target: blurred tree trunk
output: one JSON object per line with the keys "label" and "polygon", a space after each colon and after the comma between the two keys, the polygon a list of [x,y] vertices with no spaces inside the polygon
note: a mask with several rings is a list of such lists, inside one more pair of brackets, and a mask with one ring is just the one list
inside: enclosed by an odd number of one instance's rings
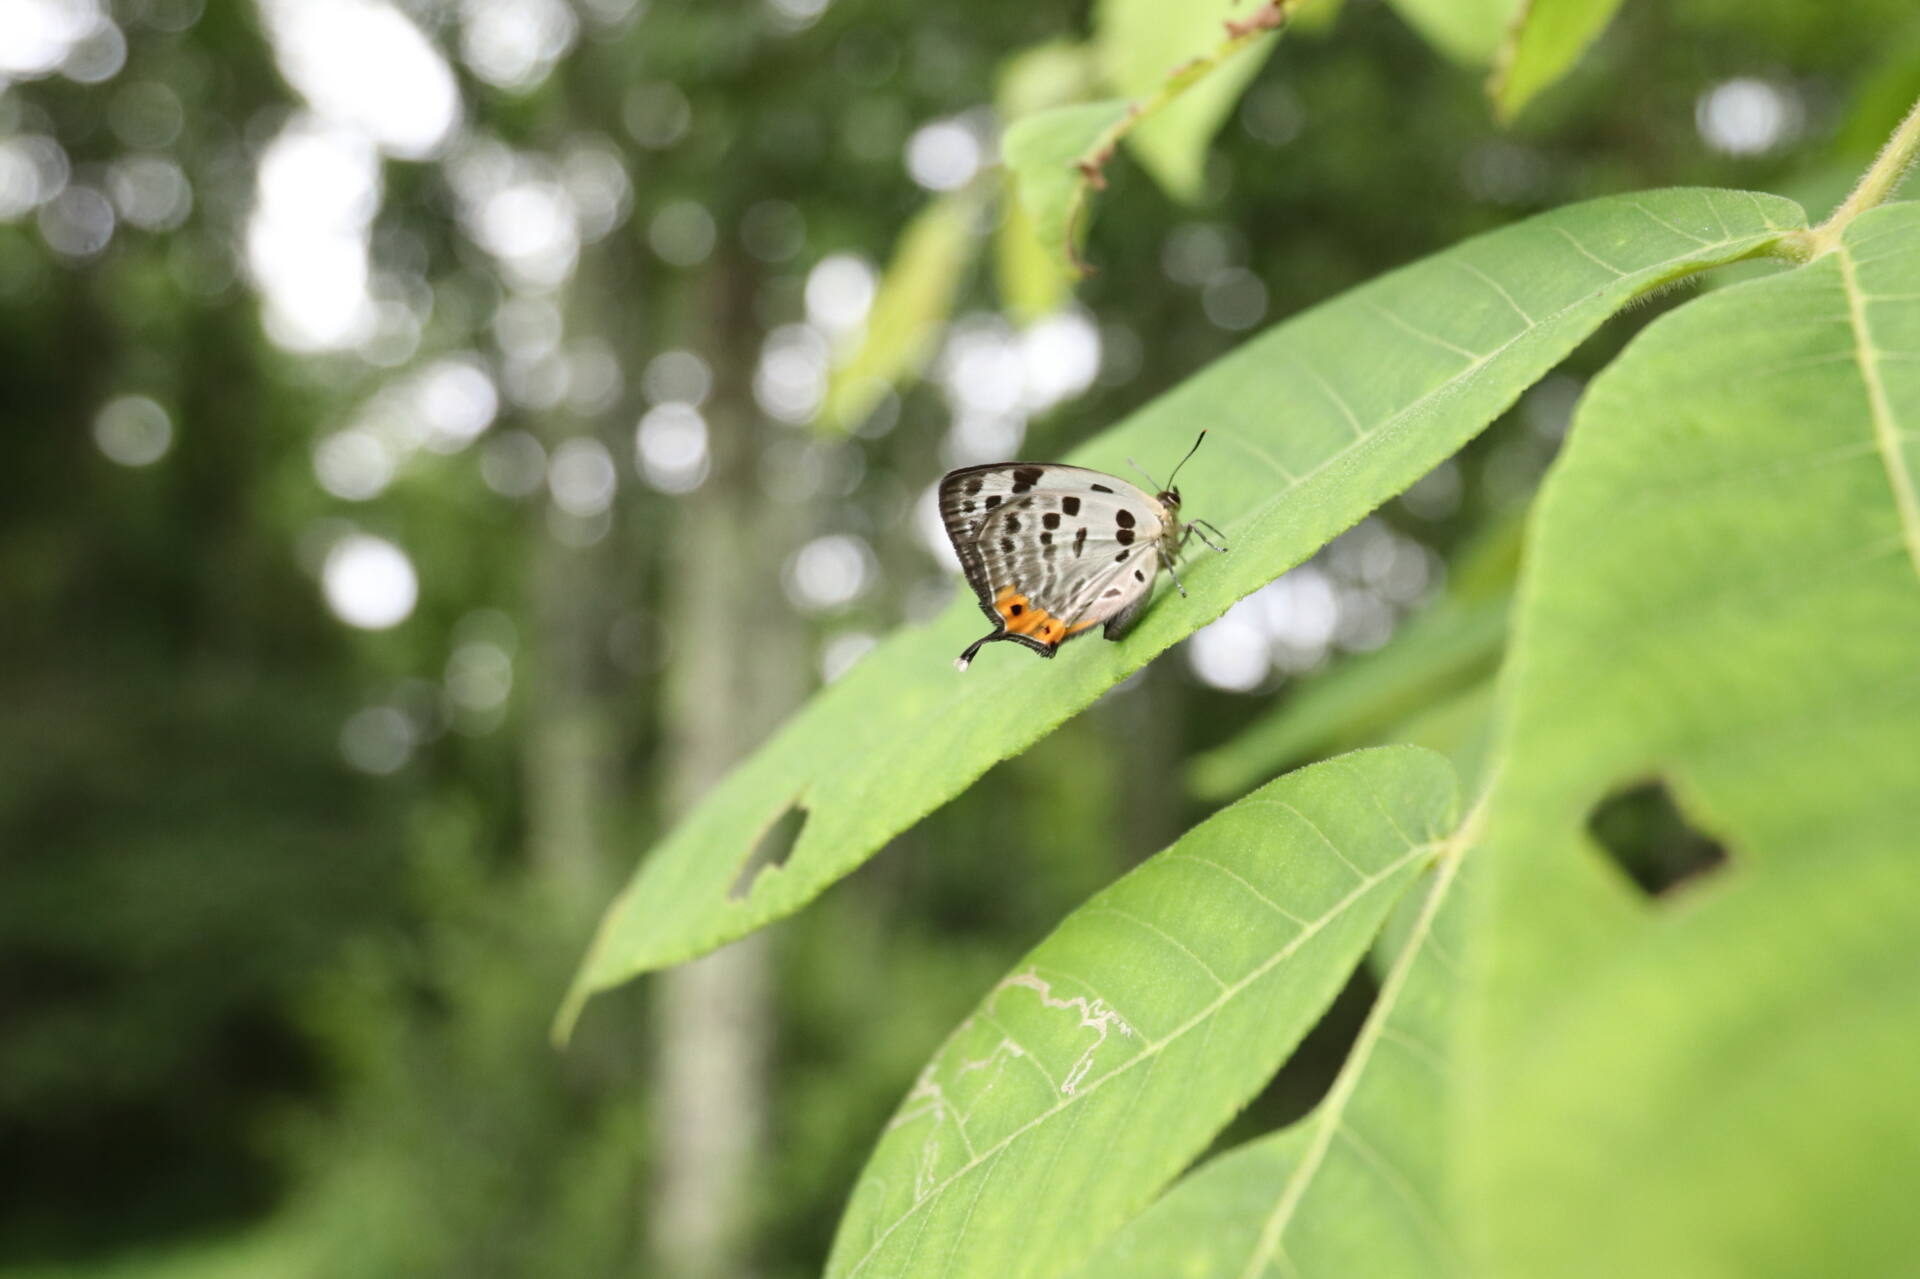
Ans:
{"label": "blurred tree trunk", "polygon": [[[707,274],[693,327],[694,346],[713,362],[715,395],[707,407],[712,471],[700,489],[677,500],[666,559],[668,653],[663,744],[668,820],[683,815],[801,699],[807,687],[808,632],[781,596],[780,567],[807,519],[803,506],[769,500],[758,481],[761,426],[750,395],[759,328],[752,313],[758,275],[723,252]],[[751,1194],[765,1139],[768,1082],[767,1059],[772,1037],[769,938],[760,933],[661,976],[658,987],[654,1103],[657,1164],[648,1221],[657,1273],[672,1279],[727,1279],[747,1273]]]}
{"label": "blurred tree trunk", "polygon": [[[612,802],[612,768],[608,753],[608,731],[598,707],[594,637],[606,633],[599,587],[603,560],[598,547],[572,548],[543,530],[535,532],[528,564],[533,627],[531,686],[524,760],[528,842],[533,871],[569,925],[588,918],[604,884],[599,824]],[[556,434],[548,431],[545,441],[551,449]]]}

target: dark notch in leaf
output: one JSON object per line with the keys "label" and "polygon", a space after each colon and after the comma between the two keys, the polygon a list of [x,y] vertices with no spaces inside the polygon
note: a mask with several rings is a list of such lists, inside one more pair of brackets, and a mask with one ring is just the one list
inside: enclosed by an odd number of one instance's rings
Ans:
{"label": "dark notch in leaf", "polygon": [[1629,878],[1650,896],[1660,896],[1728,862],[1726,847],[1691,825],[1664,783],[1649,780],[1603,800],[1588,818],[1589,833]]}
{"label": "dark notch in leaf", "polygon": [[739,901],[748,897],[761,874],[784,866],[796,845],[808,815],[804,806],[797,800],[766,828],[741,866],[729,890],[729,900]]}

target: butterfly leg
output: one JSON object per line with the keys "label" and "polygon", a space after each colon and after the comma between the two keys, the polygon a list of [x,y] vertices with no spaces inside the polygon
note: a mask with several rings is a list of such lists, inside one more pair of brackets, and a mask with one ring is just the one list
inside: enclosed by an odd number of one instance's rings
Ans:
{"label": "butterfly leg", "polygon": [[1173,556],[1164,556],[1163,561],[1165,567],[1181,596],[1186,597],[1187,593],[1175,570]]}
{"label": "butterfly leg", "polygon": [[956,669],[963,672],[968,669],[971,662],[981,647],[986,643],[998,638],[1003,632],[998,629],[971,643],[955,661]]}
{"label": "butterfly leg", "polygon": [[[1195,520],[1188,523],[1186,535],[1197,536],[1208,547],[1220,553],[1226,553],[1225,538],[1219,529],[1208,521],[1202,520]],[[1207,535],[1207,530],[1220,540],[1219,544]]]}

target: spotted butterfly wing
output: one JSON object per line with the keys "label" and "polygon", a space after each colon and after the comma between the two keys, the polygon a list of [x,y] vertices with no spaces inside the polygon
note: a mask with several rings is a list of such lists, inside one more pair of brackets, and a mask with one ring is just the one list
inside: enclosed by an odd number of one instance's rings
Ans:
{"label": "spotted butterfly wing", "polygon": [[963,671],[983,644],[998,640],[1016,641],[1050,658],[1068,640],[1104,622],[1107,639],[1121,639],[1147,603],[1162,558],[1181,536],[1176,506],[1104,472],[1064,465],[1012,462],[951,471],[939,484],[939,511],[967,578],[995,630],[969,646],[955,663]]}

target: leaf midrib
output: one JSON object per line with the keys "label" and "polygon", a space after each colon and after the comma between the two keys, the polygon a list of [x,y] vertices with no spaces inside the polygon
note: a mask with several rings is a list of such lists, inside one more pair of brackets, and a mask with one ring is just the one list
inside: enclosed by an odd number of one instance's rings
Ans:
{"label": "leaf midrib", "polygon": [[1874,342],[1866,309],[1867,298],[1859,283],[1856,264],[1851,247],[1843,244],[1836,250],[1855,340],[1854,353],[1867,393],[1875,444],[1887,473],[1908,556],[1916,574],[1920,576],[1920,497],[1913,472],[1906,466],[1901,446],[1901,434],[1880,371],[1881,353]]}
{"label": "leaf midrib", "polygon": [[1187,1020],[1164,1035],[1147,1043],[1139,1053],[1034,1117],[974,1156],[918,1199],[873,1240],[866,1252],[846,1273],[849,1279],[860,1274],[892,1234],[925,1206],[935,1201],[947,1187],[1033,1129],[1144,1061],[1157,1059],[1160,1051],[1215,1015],[1221,1008],[1285,960],[1384,881],[1418,857],[1448,844],[1445,840],[1410,845],[1405,853],[1361,882],[1260,965],[1230,985]]}
{"label": "leaf midrib", "polygon": [[1292,1217],[1310,1187],[1344,1118],[1345,1111],[1366,1072],[1373,1052],[1382,1038],[1467,851],[1465,835],[1472,822],[1463,824],[1462,832],[1437,844],[1446,850],[1439,859],[1440,870],[1356,1044],[1326,1100],[1315,1114],[1315,1132],[1263,1228],[1256,1248],[1241,1273],[1241,1279],[1255,1279],[1273,1259]]}

